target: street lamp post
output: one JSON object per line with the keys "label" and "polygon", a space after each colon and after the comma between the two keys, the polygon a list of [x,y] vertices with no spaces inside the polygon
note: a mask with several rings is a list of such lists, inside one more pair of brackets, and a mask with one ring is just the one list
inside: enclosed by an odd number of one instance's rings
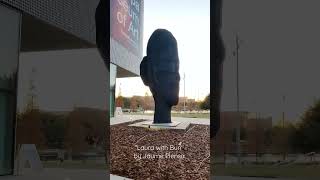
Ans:
{"label": "street lamp post", "polygon": [[[285,135],[286,135],[285,124],[285,102],[286,98],[284,94],[282,97],[283,105],[282,120],[282,132],[284,132],[283,136],[284,134],[284,137],[288,137],[286,136]],[[283,161],[285,161],[286,151],[286,143],[284,144],[283,145]],[[282,142],[284,143],[284,141]]]}
{"label": "street lamp post", "polygon": [[284,111],[285,105],[285,100],[286,98],[284,94],[282,97],[283,102],[283,106],[282,119],[282,126],[284,129],[285,125],[285,109]]}
{"label": "street lamp post", "polygon": [[238,164],[242,163],[241,162],[241,145],[240,141],[241,129],[241,118],[239,106],[240,101],[239,98],[239,55],[240,41],[237,33],[236,35],[236,85],[237,107],[237,112],[238,116],[237,125],[237,134],[237,150]]}
{"label": "street lamp post", "polygon": [[184,74],[184,78],[183,76],[184,82],[184,114],[186,110],[186,102],[185,89],[185,72]]}

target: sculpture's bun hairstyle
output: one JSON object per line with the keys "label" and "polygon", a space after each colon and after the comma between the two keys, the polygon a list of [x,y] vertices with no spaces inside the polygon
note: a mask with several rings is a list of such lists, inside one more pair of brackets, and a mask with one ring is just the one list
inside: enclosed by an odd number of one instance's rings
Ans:
{"label": "sculpture's bun hairstyle", "polygon": [[151,83],[150,77],[151,79],[150,74],[150,67],[149,69],[150,65],[149,64],[150,62],[146,59],[149,59],[145,56],[142,61],[140,65],[140,75],[143,81],[144,85],[149,86],[150,86],[150,81]]}
{"label": "sculpture's bun hairstyle", "polygon": [[175,56],[178,57],[178,53],[177,42],[175,38],[171,32],[165,29],[158,29],[154,31],[148,41],[147,48],[147,54],[148,56],[153,54],[157,56],[159,54],[166,53],[171,56]]}
{"label": "sculpture's bun hairstyle", "polygon": [[142,61],[140,65],[140,75],[144,84],[145,85],[151,87],[153,86],[153,72],[152,65],[157,57],[161,54],[165,54],[170,57],[173,57],[174,60],[179,61],[178,54],[177,46],[177,42],[172,33],[167,30],[163,29],[156,29],[151,36],[148,41],[147,48],[147,56],[143,57]]}

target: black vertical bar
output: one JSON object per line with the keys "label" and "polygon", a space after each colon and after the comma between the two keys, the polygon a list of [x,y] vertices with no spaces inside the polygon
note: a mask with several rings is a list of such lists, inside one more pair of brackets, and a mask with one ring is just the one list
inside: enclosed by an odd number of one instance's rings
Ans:
{"label": "black vertical bar", "polygon": [[213,19],[213,59],[212,68],[213,78],[211,78],[213,82],[212,83],[213,90],[212,97],[211,105],[212,109],[211,126],[210,134],[211,138],[215,137],[220,127],[220,104],[222,85],[222,75],[223,67],[222,63],[224,58],[225,52],[224,46],[223,45],[220,31],[221,27],[222,15],[222,0],[214,0],[213,3],[213,10],[211,11]]}
{"label": "black vertical bar", "polygon": [[220,31],[222,22],[222,0],[213,0],[210,5],[211,7],[210,16],[213,21],[213,35],[211,35],[213,44],[211,47],[213,47],[211,56],[213,59],[213,63],[211,63],[211,71],[213,78],[211,78],[211,85],[212,91],[210,97],[210,107],[211,111],[210,116],[210,158],[211,162],[210,175],[210,179],[212,179],[214,171],[213,170],[214,145],[214,138],[216,137],[217,133],[220,128],[220,105],[222,86],[223,61],[225,54],[225,50],[223,45]]}
{"label": "black vertical bar", "polygon": [[241,142],[240,144],[241,138],[241,121],[242,117],[240,111],[240,109],[239,104],[240,106],[239,97],[239,38],[237,33],[236,36],[236,89],[237,107],[237,112],[238,116],[237,123],[237,131],[236,135],[237,149],[237,155],[239,165],[241,161],[240,159],[241,153]]}
{"label": "black vertical bar", "polygon": [[11,174],[13,175],[15,170],[15,156],[17,152],[16,151],[16,139],[17,121],[17,109],[18,83],[19,65],[20,54],[22,34],[21,32],[22,30],[22,13],[19,11],[18,10],[20,18],[19,19],[19,35],[18,39],[17,58],[17,62],[16,69],[17,67],[14,77],[15,84],[14,91],[14,99],[12,119],[13,122],[12,127],[13,125],[12,138],[12,154],[11,158],[12,172]]}
{"label": "black vertical bar", "polygon": [[[107,91],[108,93],[107,94],[110,98],[110,43],[110,12],[111,14],[110,7],[110,1],[106,0],[100,0],[100,1],[96,9],[95,17],[96,27],[96,42],[98,50],[104,62],[109,74],[109,78]],[[106,119],[105,133],[106,139],[105,156],[106,162],[107,178],[105,179],[110,179],[110,125],[110,102],[106,102],[107,104],[107,109],[109,109],[106,114]]]}

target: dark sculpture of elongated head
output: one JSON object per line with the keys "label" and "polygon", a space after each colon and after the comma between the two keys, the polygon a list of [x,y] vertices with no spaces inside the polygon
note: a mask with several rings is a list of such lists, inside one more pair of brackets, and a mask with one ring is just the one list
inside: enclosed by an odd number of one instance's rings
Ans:
{"label": "dark sculpture of elongated head", "polygon": [[179,100],[179,84],[180,80],[179,67],[179,58],[178,53],[177,42],[172,33],[167,30],[163,29],[158,29],[154,31],[149,40],[147,46],[147,56],[144,57],[140,65],[140,74],[144,84],[149,87],[153,95],[155,106],[154,123],[171,123],[171,110],[172,106],[177,105]]}

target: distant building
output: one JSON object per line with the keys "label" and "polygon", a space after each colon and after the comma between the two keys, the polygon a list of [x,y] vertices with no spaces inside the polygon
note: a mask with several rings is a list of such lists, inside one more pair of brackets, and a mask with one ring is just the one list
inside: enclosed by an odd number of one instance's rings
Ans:
{"label": "distant building", "polygon": [[179,101],[177,105],[172,107],[172,110],[179,111],[183,111],[184,109],[184,104],[185,106],[186,111],[198,110],[199,108],[199,103],[194,99],[188,99],[188,97],[179,97]]}
{"label": "distant building", "polygon": [[[135,96],[129,97],[130,104],[131,105],[125,105],[125,103],[124,102],[120,103],[120,101],[124,101],[121,99],[128,98],[128,97],[122,97],[118,96],[116,100],[117,103],[118,101],[118,104],[122,104],[122,108],[124,109],[128,109],[135,110],[141,108],[144,110],[154,110],[155,106],[153,96]],[[184,106],[184,102],[186,102],[186,109],[187,111],[192,110],[198,110],[198,107],[199,103],[194,99],[190,99],[182,97],[179,97],[179,103],[175,106],[172,107],[172,110],[177,111],[182,111]]]}
{"label": "distant building", "polygon": [[257,153],[263,153],[268,150],[269,146],[269,133],[272,127],[272,117],[265,118],[259,117],[256,113],[244,112],[238,112],[240,113],[230,111],[228,112],[221,112],[221,120],[220,129],[218,133],[214,142],[214,149],[215,153],[219,154],[230,153],[237,153],[236,138],[237,121],[240,117],[241,127],[241,149],[243,153],[250,153],[248,154]]}

